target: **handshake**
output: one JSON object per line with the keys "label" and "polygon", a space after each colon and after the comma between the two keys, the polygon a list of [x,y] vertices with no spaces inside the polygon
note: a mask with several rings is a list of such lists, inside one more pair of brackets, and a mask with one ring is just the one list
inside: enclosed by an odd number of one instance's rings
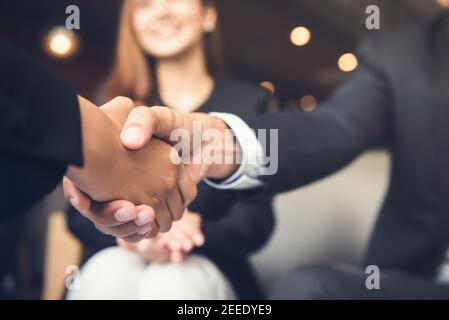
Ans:
{"label": "handshake", "polygon": [[[173,146],[176,141],[170,140],[173,130],[180,128],[192,133],[195,122],[200,122],[203,130],[212,129],[221,131],[225,140],[227,126],[223,121],[205,114],[183,113],[164,107],[136,107],[129,98],[118,97],[99,108],[83,98],[79,97],[83,143],[84,164],[82,168],[71,166],[67,170],[63,185],[65,197],[82,215],[91,220],[99,231],[131,243],[155,237],[160,233],[169,231],[173,222],[180,220],[188,205],[196,198],[197,190],[196,186],[204,177],[215,178],[224,178],[236,171],[237,164],[208,164],[201,162],[183,164],[182,159],[197,157],[194,153],[194,147],[189,154],[181,154]],[[238,153],[238,147],[234,144],[227,148],[218,148],[214,151],[226,155]],[[201,141],[205,148],[198,149],[211,151],[211,143]]]}

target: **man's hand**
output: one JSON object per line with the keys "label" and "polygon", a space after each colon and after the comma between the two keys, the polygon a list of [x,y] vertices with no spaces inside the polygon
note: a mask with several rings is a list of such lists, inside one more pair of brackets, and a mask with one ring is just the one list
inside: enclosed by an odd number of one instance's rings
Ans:
{"label": "man's hand", "polygon": [[[223,138],[220,148],[213,151],[222,153],[223,159],[229,156],[235,158],[238,151],[238,146],[232,139],[231,143],[225,143],[227,137],[226,131],[229,127],[221,120],[206,114],[196,113],[181,113],[169,108],[161,107],[140,107],[134,108],[124,107],[119,103],[112,102],[102,107],[116,125],[122,128],[121,135],[121,143],[130,150],[138,150],[147,145],[153,136],[174,144],[176,143],[169,140],[174,129],[182,128],[189,132],[190,137],[194,137],[194,124],[200,122],[202,133],[210,129],[218,130]],[[129,209],[136,217],[138,214],[134,203],[127,201],[121,201],[109,203],[102,205],[92,205],[92,200],[69,182],[66,182],[66,197],[71,199],[73,205],[78,211],[88,213],[92,216],[100,216],[117,214],[122,209]],[[237,168],[238,164],[207,164],[201,163],[186,166],[190,176],[196,183],[205,177],[221,179],[231,175]],[[192,154],[181,156],[194,158],[199,155],[193,153],[195,149],[191,148]],[[201,150],[207,150],[207,143],[203,144]],[[146,206],[146,212],[152,209]],[[150,237],[157,234],[153,232]],[[129,214],[131,220],[133,215]],[[156,207],[156,217],[158,212]]]}
{"label": "man's hand", "polygon": [[97,229],[105,234],[111,235],[115,237],[120,237],[131,243],[137,242],[147,237],[157,235],[157,225],[155,225],[155,212],[151,207],[143,205],[137,207],[130,202],[121,200],[103,204],[95,203],[85,194],[80,191],[69,179],[64,178],[63,184],[65,196],[69,201],[71,205],[85,217],[92,221],[95,225]]}
{"label": "man's hand", "polygon": [[[180,219],[185,207],[196,197],[196,186],[191,180],[185,168],[181,165],[176,165],[171,161],[172,147],[159,139],[153,139],[144,147],[137,151],[129,151],[122,147],[119,138],[119,132],[126,115],[132,108],[132,103],[129,99],[121,98],[116,99],[103,108],[103,112],[88,102],[80,98],[85,166],[82,168],[70,167],[66,175],[71,181],[65,181],[66,197],[71,200],[72,204],[94,222],[99,230],[130,241],[137,241],[147,236],[153,236],[160,232],[165,232],[170,229],[172,222]],[[92,205],[92,201],[86,195],[98,202],[106,202],[122,199],[130,201],[110,203],[96,211],[96,205]],[[148,223],[139,225],[150,220],[150,208],[143,206],[135,207],[135,205],[147,205],[153,207],[156,213],[156,220],[154,224]],[[146,216],[139,221],[139,215],[146,212]],[[140,228],[136,236],[136,227]],[[77,189],[72,188],[75,184]]]}
{"label": "man's hand", "polygon": [[[206,177],[214,179],[223,179],[231,175],[239,167],[235,160],[233,163],[206,163],[204,154],[194,154],[196,150],[208,154],[219,153],[221,159],[237,159],[237,155],[240,151],[238,145],[232,137],[230,137],[227,125],[222,120],[203,113],[183,113],[170,108],[162,107],[136,107],[130,113],[126,122],[123,127],[121,135],[121,140],[124,146],[131,150],[139,150],[155,137],[159,138],[174,145],[179,141],[170,141],[173,130],[180,129],[186,130],[190,137],[190,154],[181,156],[185,159],[189,158],[195,165],[189,165],[189,172],[194,180],[199,181]],[[202,137],[205,132],[213,130],[219,134],[222,141],[209,141],[201,140],[201,147],[197,150],[193,147],[195,135]],[[194,131],[199,129],[199,133]]]}
{"label": "man's hand", "polygon": [[162,263],[167,262],[180,263],[184,260],[184,256],[196,247],[200,247],[205,243],[204,235],[201,230],[201,216],[196,213],[187,212],[180,221],[175,222],[169,232],[159,235],[152,239],[144,240],[136,244],[130,244],[122,240],[118,240],[118,244],[127,250],[138,253],[144,260],[150,263],[155,262]]}
{"label": "man's hand", "polygon": [[167,233],[160,235],[157,240],[162,246],[164,246],[170,250],[170,261],[176,263],[180,263],[184,260],[184,256],[196,247],[200,247],[205,243],[205,238],[201,228],[201,216],[197,213],[186,212],[181,220],[173,224],[172,229]]}

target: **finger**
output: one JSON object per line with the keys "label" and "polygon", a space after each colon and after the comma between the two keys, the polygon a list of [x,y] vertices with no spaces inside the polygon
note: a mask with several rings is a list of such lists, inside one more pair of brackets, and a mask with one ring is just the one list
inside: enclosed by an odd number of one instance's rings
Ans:
{"label": "finger", "polygon": [[158,249],[159,250],[164,250],[168,251],[168,249],[163,241],[164,235],[160,234],[158,234],[155,238],[151,239],[154,247]]}
{"label": "finger", "polygon": [[160,233],[159,228],[159,224],[158,226],[156,219],[154,222],[150,224],[150,225],[152,229],[150,233],[146,236],[146,239],[153,239],[159,235]]}
{"label": "finger", "polygon": [[186,221],[187,222],[178,225],[178,228],[182,230],[186,236],[187,237],[193,242],[193,244],[199,247],[203,245],[204,245],[205,239],[204,235],[201,230],[201,228],[197,225],[195,225]]}
{"label": "finger", "polygon": [[137,252],[140,253],[150,250],[154,245],[154,240],[150,239],[145,239],[140,242],[136,244],[135,245]]}
{"label": "finger", "polygon": [[171,214],[171,215],[173,222],[175,221],[179,221],[182,217],[185,211],[184,202],[182,195],[178,187],[173,189],[171,189],[168,193],[167,202],[167,206]]}
{"label": "finger", "polygon": [[142,226],[146,225],[155,221],[155,212],[153,208],[146,205],[141,205],[136,207],[137,211],[137,217],[134,221],[134,223],[138,226]]}
{"label": "finger", "polygon": [[[183,221],[182,221],[176,225],[176,228],[174,228],[167,234],[171,234],[174,239],[175,239],[177,243],[177,247],[184,250],[185,252],[189,252],[194,248],[195,244],[191,233],[183,227]],[[175,249],[177,248],[172,248]]]}
{"label": "finger", "polygon": [[195,213],[189,212],[184,216],[183,223],[179,225],[179,227],[187,231],[192,238],[194,242],[198,247],[202,246],[205,242],[205,238],[204,234],[202,230],[202,222],[201,215],[198,213]]}
{"label": "finger", "polygon": [[157,223],[159,228],[159,232],[163,233],[167,232],[171,229],[172,225],[173,219],[167,205],[167,201],[166,200],[164,201],[166,202],[160,203],[159,207],[160,209],[156,211],[156,221]]}
{"label": "finger", "polygon": [[147,236],[151,231],[151,225],[149,224],[140,227],[135,224],[133,220],[129,222],[119,226],[108,228],[105,229],[108,230],[108,234],[115,237],[120,238],[122,239],[134,234],[142,235],[143,236]]}
{"label": "finger", "polygon": [[180,122],[181,118],[180,114],[166,107],[135,107],[130,113],[121,133],[121,138],[123,145],[129,149],[134,150],[139,149],[146,145],[153,135],[154,135],[170,143],[170,137],[171,133],[174,129],[182,127]]}
{"label": "finger", "polygon": [[132,235],[121,239],[123,240],[123,241],[134,244],[139,242],[146,238],[146,236],[144,235],[134,234]]}
{"label": "finger", "polygon": [[201,220],[202,222],[201,215],[198,213],[193,213],[187,210],[186,211],[186,212],[183,219],[183,222],[186,224],[198,227],[201,226]]}
{"label": "finger", "polygon": [[176,229],[172,229],[167,233],[163,234],[160,241],[161,245],[166,246],[172,251],[177,251],[182,249],[182,244],[185,239],[184,235],[181,233]]}
{"label": "finger", "polygon": [[131,203],[127,201],[119,200],[108,203],[102,204],[93,204],[91,208],[85,215],[86,217],[96,224],[105,227],[112,227],[124,224],[137,218],[137,210],[135,206]]}
{"label": "finger", "polygon": [[184,253],[181,251],[173,251],[170,257],[172,262],[178,264],[183,262],[184,258]]}
{"label": "finger", "polygon": [[121,139],[124,146],[132,150],[140,149],[149,142],[157,125],[157,121],[148,107],[139,106],[133,109],[130,113],[121,133]]}
{"label": "finger", "polygon": [[134,103],[133,100],[127,97],[122,96],[118,96],[99,107],[101,109],[104,111],[119,110],[124,110],[129,112],[127,113],[126,114],[126,115],[130,113],[134,107]]}
{"label": "finger", "polygon": [[194,240],[189,237],[185,237],[183,241],[181,243],[182,250],[185,252],[189,252],[192,251],[195,246]]}
{"label": "finger", "polygon": [[95,224],[95,227],[101,232],[107,235],[122,239],[135,234],[139,235],[143,235],[145,236],[151,232],[151,227],[148,225],[140,227],[137,227],[132,221],[125,224],[119,226],[113,227],[106,227],[102,225]]}
{"label": "finger", "polygon": [[137,226],[141,226],[149,224],[150,228],[151,226],[151,231],[146,235],[146,239],[150,239],[153,238],[158,235],[159,231],[159,227],[156,223],[155,216],[155,212],[153,208],[145,205],[141,205],[137,207],[138,215],[138,216],[134,221],[134,222]]}
{"label": "finger", "polygon": [[179,168],[178,181],[178,185],[179,191],[184,203],[184,208],[187,208],[192,201],[197,197],[197,188],[196,184],[192,181],[189,174],[187,170],[184,166],[180,166]]}
{"label": "finger", "polygon": [[83,214],[83,215],[89,211],[92,203],[91,199],[75,186],[68,178],[64,177],[63,182],[63,188],[65,197],[76,210]]}
{"label": "finger", "polygon": [[195,183],[199,183],[200,182],[206,177],[207,173],[208,166],[203,164],[185,163],[184,165],[188,172],[190,177]]}
{"label": "finger", "polygon": [[168,249],[166,248],[161,247],[154,243],[151,246],[146,248],[146,250],[141,252],[141,255],[146,261],[151,262],[165,263],[170,261],[170,253]]}
{"label": "finger", "polygon": [[130,98],[122,97],[116,97],[110,101],[100,107],[106,114],[114,123],[117,127],[121,129],[126,121],[127,117],[134,107],[134,102]]}

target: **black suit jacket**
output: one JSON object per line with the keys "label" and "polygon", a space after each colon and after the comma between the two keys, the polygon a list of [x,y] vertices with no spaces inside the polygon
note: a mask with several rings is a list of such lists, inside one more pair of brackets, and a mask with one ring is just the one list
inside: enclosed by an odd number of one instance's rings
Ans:
{"label": "black suit jacket", "polygon": [[250,115],[243,118],[254,128],[279,128],[279,171],[277,175],[265,178],[270,192],[283,192],[306,184],[321,178],[343,167],[365,150],[383,144],[392,151],[392,169],[390,186],[378,218],[366,256],[365,263],[378,265],[382,268],[395,269],[430,277],[434,275],[448,246],[449,237],[449,41],[447,18],[445,14],[428,23],[394,33],[374,37],[363,42],[358,49],[359,66],[329,100],[312,113],[297,112],[263,116]]}
{"label": "black suit jacket", "polygon": [[75,92],[68,86],[51,75],[31,59],[0,39],[0,219],[22,211],[42,198],[48,193],[60,182],[68,164],[82,165],[81,137],[79,108]]}

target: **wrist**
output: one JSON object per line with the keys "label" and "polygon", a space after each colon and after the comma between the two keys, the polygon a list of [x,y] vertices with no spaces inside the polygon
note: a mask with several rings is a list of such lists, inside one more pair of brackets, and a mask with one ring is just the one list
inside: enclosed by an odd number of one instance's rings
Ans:
{"label": "wrist", "polygon": [[81,120],[84,166],[82,167],[69,166],[66,175],[79,189],[89,194],[97,201],[108,200],[106,196],[102,194],[103,189],[97,188],[98,181],[102,181],[107,185],[109,185],[106,180],[110,181],[113,176],[110,172],[112,171],[110,165],[119,165],[121,161],[111,161],[112,157],[120,156],[120,152],[117,152],[117,148],[122,148],[121,145],[118,130],[107,116],[99,108],[89,101],[79,97]]}
{"label": "wrist", "polygon": [[[207,166],[206,175],[207,178],[216,179],[225,179],[233,174],[239,168],[238,159],[241,159],[241,149],[232,132],[227,124],[223,120],[213,116],[206,115],[209,123],[207,127],[219,131],[221,139],[220,143],[214,146],[214,152],[222,154],[219,159],[223,160],[219,163],[212,163]],[[232,159],[232,161],[227,161],[228,159]]]}
{"label": "wrist", "polygon": [[[264,184],[256,178],[260,175],[260,170],[264,162],[263,149],[257,137],[251,128],[241,119],[236,115],[224,113],[210,113],[211,116],[221,119],[229,127],[232,132],[233,141],[236,154],[237,160],[233,166],[222,167],[220,173],[216,175],[221,178],[220,182],[203,179],[207,184],[215,188],[224,190],[229,189],[243,190],[261,187]],[[226,179],[222,179],[224,176]]]}

